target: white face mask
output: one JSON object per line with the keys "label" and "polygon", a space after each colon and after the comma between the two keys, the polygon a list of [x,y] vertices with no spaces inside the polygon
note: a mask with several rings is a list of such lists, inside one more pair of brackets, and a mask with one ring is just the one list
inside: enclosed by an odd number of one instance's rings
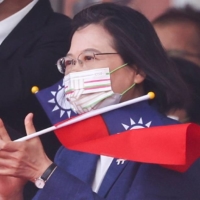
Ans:
{"label": "white face mask", "polygon": [[5,0],[0,0],[0,4],[1,3]]}
{"label": "white face mask", "polygon": [[100,68],[98,69],[88,70],[84,71],[71,73],[67,75],[64,77],[65,93],[67,99],[71,105],[72,109],[76,112],[80,114],[87,112],[94,109],[100,108],[119,103],[121,99],[123,94],[133,87],[134,85],[127,89],[124,93],[120,94],[114,93],[111,87],[110,73],[109,68]]}

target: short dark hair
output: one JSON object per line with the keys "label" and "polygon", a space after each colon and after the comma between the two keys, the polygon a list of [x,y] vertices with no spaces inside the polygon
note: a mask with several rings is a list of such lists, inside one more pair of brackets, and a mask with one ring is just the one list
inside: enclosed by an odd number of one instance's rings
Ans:
{"label": "short dark hair", "polygon": [[171,24],[175,24],[186,23],[193,24],[196,30],[194,33],[194,37],[192,38],[194,42],[192,44],[197,51],[200,52],[200,36],[199,38],[200,32],[200,11],[196,10],[190,6],[188,5],[182,8],[170,8],[168,9],[163,13],[152,21],[153,25],[164,26],[170,25]]}
{"label": "short dark hair", "polygon": [[76,15],[72,21],[72,28],[73,26],[72,35],[77,30],[90,24],[100,24],[110,33],[114,40],[115,49],[121,56],[125,63],[127,62],[131,66],[137,66],[138,70],[142,70],[146,74],[146,78],[144,82],[144,86],[145,92],[153,91],[157,94],[155,100],[161,112],[167,112],[170,108],[183,106],[187,95],[183,95],[185,92],[184,83],[174,69],[172,63],[163,49],[152,25],[141,13],[129,7],[112,3],[102,3],[90,7],[83,10]]}
{"label": "short dark hair", "polygon": [[185,59],[172,57],[173,62],[175,62],[175,66],[183,79],[188,85],[189,88],[190,100],[187,107],[185,107],[185,109],[189,118],[190,123],[191,122],[200,124],[200,81],[200,67],[194,63]]}
{"label": "short dark hair", "polygon": [[152,21],[153,24],[167,24],[174,23],[187,22],[195,24],[197,27],[198,28],[200,29],[200,11],[196,10],[190,6],[188,5],[182,8],[174,8],[174,7],[167,9],[167,10]]}

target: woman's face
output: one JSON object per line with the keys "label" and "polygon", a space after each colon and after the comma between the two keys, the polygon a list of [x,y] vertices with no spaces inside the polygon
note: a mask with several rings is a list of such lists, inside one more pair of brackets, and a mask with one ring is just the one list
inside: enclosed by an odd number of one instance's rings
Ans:
{"label": "woman's face", "polygon": [[[78,59],[81,61],[70,65],[66,69],[65,74],[70,74],[68,73],[75,72],[89,70],[97,68],[104,68],[108,67],[111,71],[124,64],[125,64],[121,57],[114,48],[114,44],[112,36],[100,25],[91,24],[87,26],[76,31],[72,38],[71,45],[70,49],[67,55],[68,59]],[[139,74],[132,68],[128,66],[126,66],[120,69],[119,69],[111,74],[111,80],[112,88],[115,93],[122,93],[134,83],[139,84],[144,80],[144,77]],[[137,97],[143,95],[143,91],[140,86],[135,87],[122,96],[122,101],[123,101]],[[114,53],[112,54],[103,54],[105,53]],[[96,55],[94,54],[102,54],[100,55]],[[95,55],[95,60],[94,57],[93,55]]]}

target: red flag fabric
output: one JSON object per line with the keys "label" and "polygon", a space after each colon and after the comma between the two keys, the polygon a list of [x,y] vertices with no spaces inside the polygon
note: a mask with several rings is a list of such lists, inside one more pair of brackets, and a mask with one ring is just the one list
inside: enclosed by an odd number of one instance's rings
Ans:
{"label": "red flag fabric", "polygon": [[93,117],[72,125],[58,129],[55,132],[61,143],[67,148],[74,150],[90,153],[109,156],[139,162],[159,164],[167,168],[181,172],[185,172],[194,162],[200,155],[200,126],[191,123],[174,125],[152,127],[148,128],[130,130],[113,135],[109,135],[109,133],[102,117],[100,116]]}

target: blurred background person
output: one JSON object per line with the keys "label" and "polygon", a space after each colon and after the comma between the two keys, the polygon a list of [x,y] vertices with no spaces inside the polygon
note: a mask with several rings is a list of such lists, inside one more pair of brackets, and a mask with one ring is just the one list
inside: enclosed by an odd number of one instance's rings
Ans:
{"label": "blurred background person", "polygon": [[[65,1],[64,5],[65,9],[64,7],[65,13],[66,15],[72,17],[77,13],[83,9],[93,4],[100,3],[103,1],[101,0],[87,0],[83,1],[79,0],[68,0],[66,1]],[[107,1],[111,1],[113,0],[109,0]]]}
{"label": "blurred background person", "polygon": [[149,1],[143,0],[60,0],[58,1],[50,0],[52,3],[54,10],[65,14],[68,16],[73,17],[78,11],[82,10],[82,9],[97,3],[114,2],[131,7],[138,11],[142,13],[150,20],[151,20],[165,11],[165,9],[170,5],[170,1],[172,0],[161,0],[163,1],[157,0],[147,0]]}
{"label": "blurred background person", "polygon": [[[24,125],[24,117],[30,112],[34,113],[36,129],[39,130],[49,127],[51,125],[43,110],[35,97],[31,92],[31,88],[36,85],[41,89],[50,86],[62,78],[59,72],[57,71],[56,62],[60,57],[65,56],[69,48],[69,43],[70,23],[71,21],[69,17],[53,12],[49,0],[3,0],[0,4],[0,93],[0,116],[8,125],[21,133],[25,134]],[[60,144],[54,133],[51,133],[40,137],[48,156],[53,158],[56,151],[59,148]],[[31,190],[27,192],[31,195]]]}
{"label": "blurred background person", "polygon": [[[4,0],[0,5],[0,86],[0,117],[9,125],[13,128],[22,133],[25,133],[24,126],[24,117],[28,112],[33,112],[35,116],[35,121],[37,130],[48,127],[46,126],[50,124],[35,97],[31,92],[32,86],[36,85],[41,89],[49,86],[61,79],[61,75],[57,71],[55,63],[60,56],[64,56],[68,50],[69,46],[70,20],[68,17],[61,14],[54,13],[48,0]],[[54,144],[57,141],[53,140]]]}
{"label": "blurred background person", "polygon": [[167,8],[172,7],[181,8],[187,6],[185,5],[189,5],[196,9],[200,9],[200,1],[198,0],[161,0],[163,1],[157,0],[147,0],[149,1],[143,0],[60,0],[54,1],[56,0],[50,0],[54,10],[65,14],[72,17],[75,14],[73,10],[73,4],[79,5],[76,7],[80,9],[76,10],[79,11],[86,7],[90,6],[96,3],[109,2],[115,2],[119,3],[123,5],[126,5],[135,9],[142,13],[151,21],[161,14],[166,11]]}
{"label": "blurred background person", "polygon": [[65,1],[64,2],[64,12],[67,16],[71,16],[72,17],[83,9],[95,4],[99,3],[112,2],[116,2],[120,3],[124,5],[127,5],[133,1],[134,0],[83,0],[85,1],[81,0],[67,0]]}
{"label": "blurred background person", "polygon": [[171,8],[156,18],[152,22],[160,40],[167,53],[171,57],[175,64],[174,67],[176,67],[178,71],[184,80],[188,85],[190,89],[190,100],[187,107],[174,111],[173,109],[169,114],[169,116],[178,120],[183,123],[186,122],[193,122],[199,124],[200,122],[200,91],[199,87],[200,81],[200,36],[199,38],[200,30],[200,11],[195,9],[190,6],[184,6],[186,7],[175,8]]}
{"label": "blurred background person", "polygon": [[200,66],[200,36],[199,38],[200,32],[200,11],[196,10],[189,6],[182,8],[171,8],[156,18],[152,22],[164,48],[165,48],[169,55],[184,58],[189,60],[195,63]]}
{"label": "blurred background person", "polygon": [[177,120],[183,123],[193,122],[194,123],[200,124],[200,74],[200,70],[199,66],[192,62],[188,60],[182,58],[176,57],[171,57],[172,61],[174,62],[174,66],[180,74],[183,80],[185,81],[189,88],[188,92],[190,93],[190,99],[188,103],[184,108],[174,110],[173,108],[168,114],[168,116]]}

